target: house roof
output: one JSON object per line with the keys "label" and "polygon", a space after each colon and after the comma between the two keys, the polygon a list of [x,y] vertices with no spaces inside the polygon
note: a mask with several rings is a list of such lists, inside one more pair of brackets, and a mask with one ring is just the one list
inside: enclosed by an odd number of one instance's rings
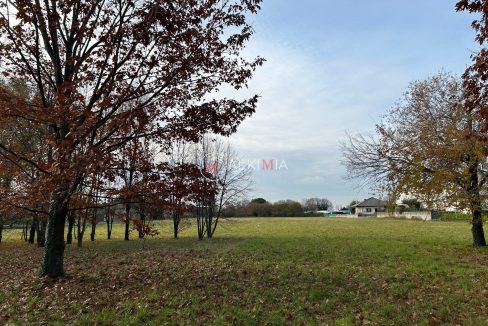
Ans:
{"label": "house roof", "polygon": [[368,199],[366,199],[362,202],[354,206],[357,207],[386,207],[388,204],[388,202],[377,199],[377,198],[372,197]]}

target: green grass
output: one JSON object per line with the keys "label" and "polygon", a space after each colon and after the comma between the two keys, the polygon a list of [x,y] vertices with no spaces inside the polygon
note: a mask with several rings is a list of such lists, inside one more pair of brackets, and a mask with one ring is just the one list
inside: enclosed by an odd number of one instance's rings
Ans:
{"label": "green grass", "polygon": [[118,224],[112,240],[103,240],[105,229],[100,225],[95,243],[85,239],[84,248],[78,249],[75,245],[67,246],[66,259],[67,277],[56,281],[36,278],[35,274],[42,255],[42,250],[19,241],[20,235],[7,232],[0,247],[0,323],[23,324],[45,323],[49,324],[112,325],[214,324],[263,325],[307,324],[354,325],[358,324],[433,325],[450,324],[479,325],[488,323],[488,250],[471,247],[470,224],[455,222],[428,222],[396,220],[323,218],[249,219],[224,220],[213,240],[197,241],[194,227],[186,229],[179,240],[171,239],[171,225],[167,222],[157,225],[163,234],[153,239],[122,242],[122,226]]}

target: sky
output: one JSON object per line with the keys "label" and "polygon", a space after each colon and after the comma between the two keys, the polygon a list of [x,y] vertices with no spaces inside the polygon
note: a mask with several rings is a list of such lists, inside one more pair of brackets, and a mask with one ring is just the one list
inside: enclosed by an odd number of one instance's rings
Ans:
{"label": "sky", "polygon": [[[250,197],[262,197],[271,201],[283,199],[301,200],[310,197],[326,197],[337,206],[346,205],[355,198],[360,200],[376,195],[368,186],[359,187],[359,182],[348,181],[346,170],[341,164],[340,144],[346,139],[346,134],[373,134],[375,125],[406,89],[411,81],[424,79],[442,69],[460,75],[470,62],[470,54],[477,49],[470,24],[474,17],[454,10],[456,1],[444,0],[299,0],[264,0],[261,12],[249,18],[256,32],[243,54],[248,57],[263,56],[267,61],[256,73],[246,92],[261,95],[256,113],[244,122],[230,139],[243,161],[259,167],[253,172],[255,181]],[[275,160],[282,169],[262,170],[262,161]]]}

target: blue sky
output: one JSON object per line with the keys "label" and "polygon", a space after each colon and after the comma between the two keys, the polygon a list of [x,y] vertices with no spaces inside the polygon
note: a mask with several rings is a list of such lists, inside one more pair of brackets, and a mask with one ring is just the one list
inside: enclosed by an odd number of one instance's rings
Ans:
{"label": "blue sky", "polygon": [[261,98],[256,114],[243,123],[231,140],[243,160],[285,160],[288,168],[273,172],[256,171],[252,197],[260,196],[273,201],[280,199],[300,200],[307,197],[327,197],[336,205],[344,205],[355,199],[362,199],[374,194],[369,188],[358,188],[357,183],[345,181],[346,171],[340,164],[340,144],[345,138],[346,132],[370,134],[374,132],[374,126],[401,95],[411,81],[425,78],[443,69],[460,75],[470,62],[470,52],[477,50],[470,24],[473,17],[454,11],[455,1],[437,0],[343,0],[339,1],[319,0],[264,0],[261,13],[251,18],[256,33],[245,52],[247,56],[262,55],[268,60],[249,85],[249,92],[259,94]]}

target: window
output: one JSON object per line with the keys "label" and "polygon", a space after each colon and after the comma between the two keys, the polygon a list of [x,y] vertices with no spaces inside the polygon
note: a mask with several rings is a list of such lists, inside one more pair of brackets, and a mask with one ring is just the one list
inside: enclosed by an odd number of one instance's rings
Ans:
{"label": "window", "polygon": [[366,208],[366,212],[370,213],[371,212],[371,208]]}

